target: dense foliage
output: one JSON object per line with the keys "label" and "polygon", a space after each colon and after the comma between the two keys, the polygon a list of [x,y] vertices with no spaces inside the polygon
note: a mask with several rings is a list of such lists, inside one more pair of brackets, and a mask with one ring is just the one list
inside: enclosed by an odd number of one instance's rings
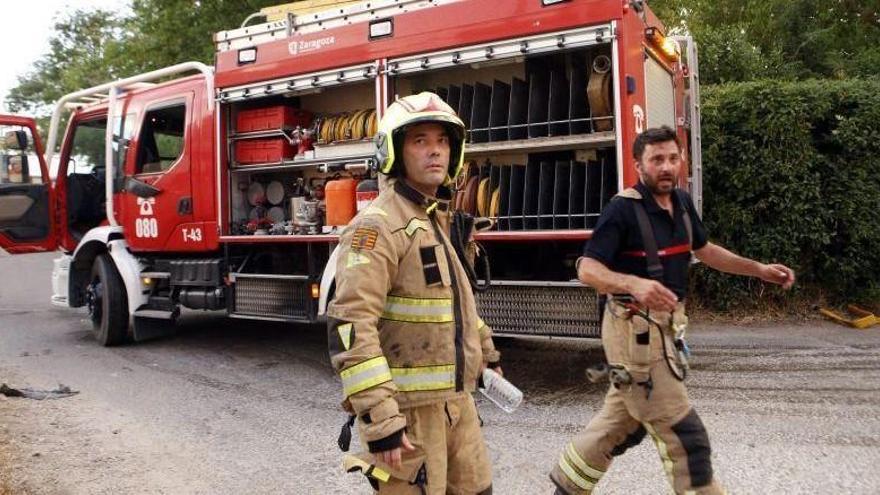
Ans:
{"label": "dense foliage", "polygon": [[[713,240],[742,254],[764,261],[776,260],[791,265],[799,273],[800,294],[813,300],[820,295],[835,301],[876,301],[880,295],[880,249],[880,229],[876,220],[880,205],[880,80],[866,80],[787,82],[769,81],[715,86],[704,93],[703,119],[704,159],[704,219]],[[750,306],[773,300],[781,292],[767,289],[758,281],[698,269],[694,282],[697,295],[710,305],[721,308]]]}

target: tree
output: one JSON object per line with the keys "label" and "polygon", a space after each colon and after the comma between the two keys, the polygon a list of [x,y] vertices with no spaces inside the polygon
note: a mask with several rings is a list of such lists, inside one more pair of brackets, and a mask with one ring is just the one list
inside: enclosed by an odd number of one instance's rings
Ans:
{"label": "tree", "polygon": [[708,84],[769,78],[784,79],[868,77],[876,75],[880,60],[880,9],[876,1],[864,0],[653,0],[649,4],[665,22],[671,32],[690,33],[700,45],[702,81]]}
{"label": "tree", "polygon": [[236,28],[248,15],[277,2],[272,0],[217,0],[211,1],[189,0],[134,0],[130,15],[122,18],[106,10],[78,10],[56,21],[49,51],[35,62],[33,71],[19,77],[17,86],[10,91],[7,102],[11,111],[40,115],[47,115],[52,104],[65,94],[111,80],[191,60],[212,63],[214,51],[213,34],[218,31]]}
{"label": "tree", "polygon": [[110,12],[102,10],[85,11],[77,10],[67,17],[56,21],[54,27],[55,33],[51,39],[49,52],[34,63],[34,70],[18,78],[18,85],[10,90],[7,101],[10,111],[44,115],[47,106],[66,94],[77,89],[92,86],[108,80],[115,75],[114,64],[110,63],[122,49],[116,41],[121,33],[120,22]]}
{"label": "tree", "polygon": [[238,28],[241,22],[248,16],[264,7],[279,3],[273,0],[218,0],[210,1],[188,0],[133,0],[131,16],[124,21],[128,38],[125,44],[128,49],[126,68],[128,73],[136,73],[159,68],[190,60],[213,64],[214,51],[213,36],[216,32]]}

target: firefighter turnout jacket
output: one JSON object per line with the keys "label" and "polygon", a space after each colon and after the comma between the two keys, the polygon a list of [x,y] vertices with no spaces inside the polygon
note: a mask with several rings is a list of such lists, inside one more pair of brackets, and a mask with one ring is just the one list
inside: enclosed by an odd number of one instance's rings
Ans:
{"label": "firefighter turnout jacket", "polygon": [[[492,341],[490,328],[478,317],[474,297],[464,268],[450,242],[450,215],[448,199],[427,198],[401,180],[391,181],[367,209],[359,213],[341,235],[337,264],[335,297],[328,309],[328,339],[332,364],[341,377],[345,399],[342,406],[362,420],[361,432],[371,453],[399,447],[406,422],[400,410],[440,402],[473,392],[483,364],[498,362],[499,358]],[[448,189],[442,186],[437,196],[448,197]]]}

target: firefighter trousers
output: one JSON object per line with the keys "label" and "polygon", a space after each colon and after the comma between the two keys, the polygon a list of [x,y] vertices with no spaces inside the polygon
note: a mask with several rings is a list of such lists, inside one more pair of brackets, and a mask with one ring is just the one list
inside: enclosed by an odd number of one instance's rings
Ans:
{"label": "firefighter trousers", "polygon": [[[689,403],[685,386],[674,374],[664,356],[662,329],[634,326],[632,321],[617,317],[607,310],[603,322],[603,342],[610,365],[623,365],[631,373],[632,383],[610,386],[602,408],[582,432],[566,445],[550,477],[560,490],[570,495],[590,494],[611,464],[614,457],[639,444],[646,435],[651,437],[661,458],[664,470],[676,494],[712,495],[725,493],[713,475],[710,444],[707,433],[701,419]],[[629,346],[640,330],[651,331],[650,339],[641,336],[639,343]],[[683,318],[683,307],[678,310],[677,320]],[[615,346],[627,345],[623,352]],[[646,347],[650,352],[641,352],[640,346]],[[647,359],[640,362],[639,352]],[[670,320],[669,313],[660,316]],[[617,338],[623,332],[626,338]]]}
{"label": "firefighter trousers", "polygon": [[463,393],[453,398],[442,402],[400,410],[407,421],[406,434],[415,451],[402,451],[402,470],[393,470],[381,464],[377,466],[387,470],[392,474],[386,481],[376,483],[379,495],[492,495],[492,478],[490,461],[480,426],[480,420],[472,394]]}

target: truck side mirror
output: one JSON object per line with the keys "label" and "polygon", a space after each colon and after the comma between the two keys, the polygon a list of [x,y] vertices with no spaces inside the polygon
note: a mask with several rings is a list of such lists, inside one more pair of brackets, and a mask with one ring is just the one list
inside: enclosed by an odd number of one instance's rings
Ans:
{"label": "truck side mirror", "polygon": [[11,183],[29,183],[30,181],[28,165],[28,159],[27,155],[21,155],[19,156],[12,156],[8,158],[7,175],[8,181]]}

